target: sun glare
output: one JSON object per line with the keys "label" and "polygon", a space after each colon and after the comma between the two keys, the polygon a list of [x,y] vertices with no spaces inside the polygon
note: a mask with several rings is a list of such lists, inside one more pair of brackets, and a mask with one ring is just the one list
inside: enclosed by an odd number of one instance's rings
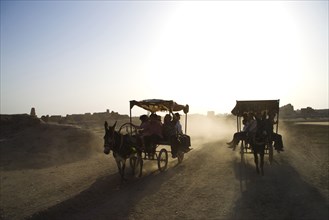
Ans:
{"label": "sun glare", "polygon": [[[226,105],[226,112],[237,99],[271,99],[283,96],[286,92],[282,88],[291,88],[290,84],[300,72],[297,67],[301,59],[299,50],[300,44],[296,35],[297,30],[288,11],[278,2],[265,2],[267,4],[235,2],[201,2],[182,2],[172,14],[166,25],[159,34],[158,41],[155,46],[151,58],[152,65],[149,71],[159,73],[164,76],[161,82],[171,85],[174,80],[179,83],[179,95],[186,100],[198,100],[200,107],[205,106],[221,111]],[[167,93],[173,96],[177,95],[177,90],[173,89]],[[258,83],[266,78],[267,83]],[[217,99],[218,105],[212,102]],[[280,84],[280,89],[275,88]],[[203,112],[210,109],[202,109]],[[253,83],[258,85],[253,87]],[[228,102],[230,107],[227,107]]]}

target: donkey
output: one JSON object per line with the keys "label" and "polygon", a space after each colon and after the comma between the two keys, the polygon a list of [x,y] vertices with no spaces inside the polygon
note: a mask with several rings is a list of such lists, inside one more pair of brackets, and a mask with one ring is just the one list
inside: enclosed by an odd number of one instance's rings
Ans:
{"label": "donkey", "polygon": [[134,143],[136,143],[136,138],[127,135],[123,135],[116,131],[115,132],[115,127],[117,122],[115,122],[113,126],[108,126],[107,120],[106,122],[105,120],[104,126],[105,130],[104,143],[104,152],[105,154],[109,154],[111,150],[112,150],[119,172],[121,179],[122,182],[125,181],[124,175],[125,169],[126,160],[131,157],[140,155],[141,154],[137,152],[138,149],[134,147]]}
{"label": "donkey", "polygon": [[[263,129],[258,129],[256,134],[255,135],[252,139],[253,139],[250,144],[253,152],[255,165],[256,165],[256,171],[259,175],[261,173],[262,177],[264,174],[264,163],[265,147],[268,143],[268,138],[266,134]],[[259,165],[258,154],[260,157],[260,163]]]}

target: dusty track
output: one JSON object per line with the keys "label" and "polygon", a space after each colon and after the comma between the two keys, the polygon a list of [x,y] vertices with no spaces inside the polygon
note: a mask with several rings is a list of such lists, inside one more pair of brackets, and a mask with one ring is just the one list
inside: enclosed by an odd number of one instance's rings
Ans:
{"label": "dusty track", "polygon": [[[274,162],[271,166],[266,159],[265,176],[260,176],[256,174],[252,155],[246,155],[246,163],[241,164],[240,154],[227,148],[224,140],[209,142],[194,140],[193,144],[194,150],[187,154],[182,164],[177,166],[175,160],[170,160],[169,167],[166,172],[160,173],[156,168],[156,162],[146,161],[143,178],[135,179],[127,174],[128,181],[121,185],[113,159],[99,152],[87,159],[57,166],[34,170],[2,171],[1,176],[2,187],[13,187],[17,193],[11,201],[12,196],[4,195],[10,202],[2,200],[2,219],[20,219],[28,216],[32,219],[254,219],[328,219],[328,142],[322,138],[325,143],[312,143],[313,150],[309,150],[311,142],[310,138],[311,132],[305,132],[298,138],[285,138],[286,152],[279,154],[275,153]],[[294,131],[289,126],[284,137],[296,137]],[[16,174],[16,187],[11,186]],[[323,132],[329,131],[321,127]],[[318,129],[314,134],[319,134]]]}

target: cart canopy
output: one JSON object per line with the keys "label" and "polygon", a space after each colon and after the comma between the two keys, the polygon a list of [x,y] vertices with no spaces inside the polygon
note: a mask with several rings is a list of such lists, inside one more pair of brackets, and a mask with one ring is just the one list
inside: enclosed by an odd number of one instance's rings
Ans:
{"label": "cart canopy", "polygon": [[252,100],[248,101],[236,101],[236,105],[231,112],[233,115],[241,117],[244,113],[251,112],[264,112],[264,111],[276,113],[278,114],[279,112],[279,100]]}
{"label": "cart canopy", "polygon": [[162,111],[177,112],[183,110],[183,111],[186,115],[189,111],[189,106],[187,105],[181,105],[171,100],[153,99],[146,99],[148,100],[136,101],[134,100],[130,101],[130,109],[132,109],[135,105],[140,107],[152,113],[160,111]]}

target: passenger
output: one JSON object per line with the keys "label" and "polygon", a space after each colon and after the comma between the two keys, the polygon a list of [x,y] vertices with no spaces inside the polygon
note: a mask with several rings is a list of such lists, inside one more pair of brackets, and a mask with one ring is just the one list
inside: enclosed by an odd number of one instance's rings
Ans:
{"label": "passenger", "polygon": [[162,130],[162,125],[161,121],[158,120],[158,116],[156,114],[152,113],[149,118],[150,120],[146,123],[144,128],[143,129],[142,135],[144,140],[145,148],[146,152],[153,154],[155,153],[155,149],[158,142],[162,139],[163,139]]}
{"label": "passenger", "polygon": [[236,145],[242,140],[246,141],[247,139],[247,132],[246,130],[248,126],[249,122],[248,115],[244,113],[242,123],[243,124],[243,128],[241,132],[236,132],[233,136],[233,137],[232,141],[228,142],[229,148],[231,148],[235,149]]}
{"label": "passenger", "polygon": [[274,132],[273,131],[273,127],[277,122],[274,121],[274,120],[276,113],[270,112],[269,111],[268,118],[265,122],[265,126],[266,132],[267,132],[269,136],[269,140],[274,141],[274,147],[277,152],[284,151],[283,146],[282,136],[281,135]]}
{"label": "passenger", "polygon": [[164,140],[166,140],[170,141],[170,139],[172,136],[176,136],[175,125],[172,120],[172,118],[170,114],[166,114],[164,118],[163,129],[163,134]]}
{"label": "passenger", "polygon": [[257,122],[257,130],[262,131],[266,130],[265,129],[265,123],[267,116],[266,112],[264,110],[263,115],[261,112],[257,112],[255,116],[255,118]]}
{"label": "passenger", "polygon": [[161,116],[159,115],[157,115],[157,120],[161,123],[162,123],[161,120]]}
{"label": "passenger", "polygon": [[183,134],[182,126],[180,122],[180,115],[179,113],[175,113],[173,119],[174,124],[175,126],[176,134]]}
{"label": "passenger", "polygon": [[254,118],[254,117],[253,113],[247,113],[249,114],[244,114],[243,124],[244,124],[243,130],[240,132],[236,132],[233,137],[233,139],[232,141],[227,143],[229,146],[229,148],[233,148],[233,150],[234,150],[241,140],[251,142],[249,141],[253,141],[254,138],[257,130],[257,122]]}
{"label": "passenger", "polygon": [[149,117],[146,115],[141,115],[139,119],[140,119],[141,123],[139,127],[137,128],[141,129],[144,129],[146,125],[149,121]]}
{"label": "passenger", "polygon": [[178,141],[179,141],[179,147],[183,147],[181,148],[185,151],[183,152],[188,152],[192,149],[189,148],[191,145],[190,137],[188,135],[184,134],[182,130],[182,126],[180,122],[180,115],[179,113],[175,113],[173,118],[173,122],[175,125],[175,129]]}
{"label": "passenger", "polygon": [[176,158],[177,156],[177,149],[179,145],[179,142],[177,138],[175,127],[175,125],[170,114],[166,114],[164,118],[163,129],[163,134],[164,140],[168,141],[170,143],[171,149],[171,153],[173,158]]}
{"label": "passenger", "polygon": [[246,129],[248,133],[248,136],[249,138],[256,134],[257,130],[257,120],[256,120],[254,115],[253,113],[249,113],[248,115],[249,119],[249,123],[247,128]]}

